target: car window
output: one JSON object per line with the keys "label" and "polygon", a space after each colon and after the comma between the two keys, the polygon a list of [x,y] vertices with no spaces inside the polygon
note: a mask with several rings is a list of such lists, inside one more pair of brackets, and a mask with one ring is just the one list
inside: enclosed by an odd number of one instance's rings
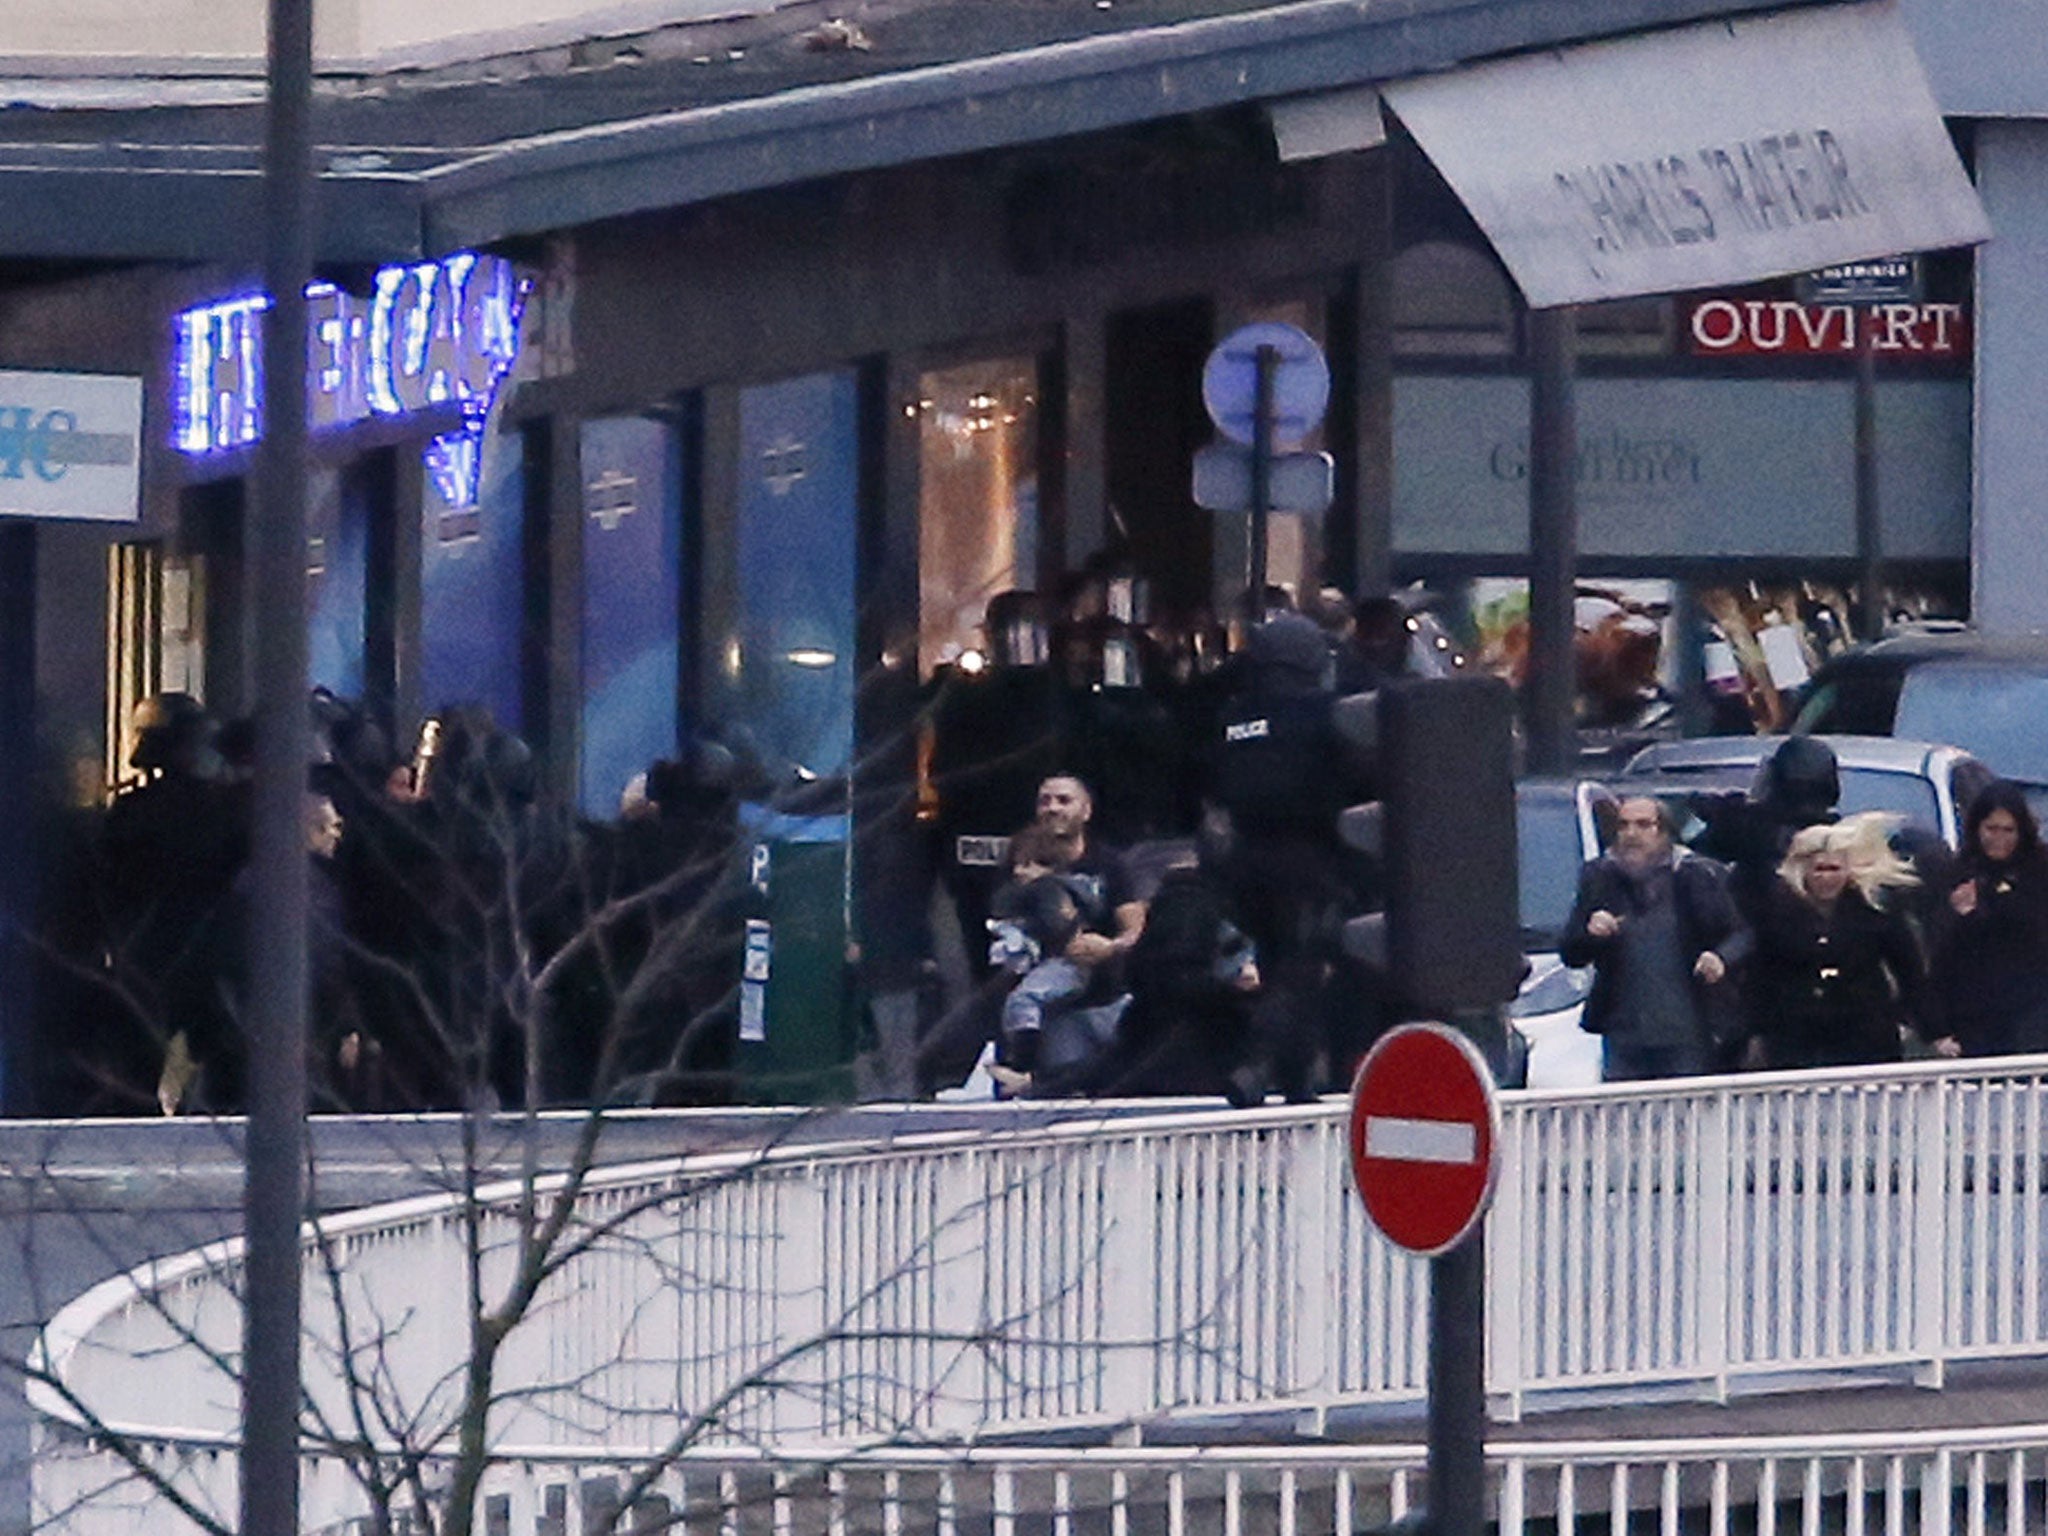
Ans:
{"label": "car window", "polygon": [[1896,671],[1849,672],[1820,683],[1804,703],[1790,728],[1793,734],[1843,734],[1890,735],[1900,703],[1902,679]]}
{"label": "car window", "polygon": [[1632,791],[1629,779],[1633,774],[1650,775],[1684,788],[1687,794],[1697,791],[1745,793],[1758,767],[1752,762],[1669,763],[1649,759],[1618,779],[1611,781],[1611,786],[1617,794]]}
{"label": "car window", "polygon": [[1965,748],[1998,775],[2039,784],[2048,783],[2048,675],[1982,665],[1925,665],[1910,672],[1899,700],[1896,734]]}
{"label": "car window", "polygon": [[1554,943],[1570,912],[1583,859],[1581,835],[1575,807],[1567,797],[1547,796],[1519,796],[1517,808],[1518,854],[1521,923],[1527,940],[1536,943]]}
{"label": "car window", "polygon": [[1959,827],[1979,794],[1995,780],[1996,776],[1982,764],[1972,759],[1958,759],[1953,769],[1950,787]]}
{"label": "car window", "polygon": [[1937,795],[1932,782],[1918,775],[1903,772],[1845,768],[1840,771],[1841,796],[1837,807],[1843,816],[1867,811],[1887,812],[1901,816],[1907,825],[1940,836],[1942,832]]}

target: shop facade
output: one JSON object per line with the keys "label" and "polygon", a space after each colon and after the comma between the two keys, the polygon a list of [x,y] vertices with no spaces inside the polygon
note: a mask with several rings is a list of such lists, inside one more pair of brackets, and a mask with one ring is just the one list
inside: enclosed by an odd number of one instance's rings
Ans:
{"label": "shop facade", "polygon": [[[1859,573],[1856,511],[1854,327],[1864,327],[1876,351],[1877,483],[1888,614],[1895,620],[1964,621],[1970,616],[1973,311],[1969,260],[1954,256],[1923,260],[1921,296],[1867,311],[1802,301],[1791,280],[1585,307],[1579,313],[1577,506],[1583,724],[1597,729],[1664,724],[1776,730],[1790,721],[1790,698],[1810,671],[1854,640]],[[1519,312],[1506,277],[1455,212],[1405,231],[1394,265],[1393,565],[1397,579],[1435,590],[1480,661],[1518,680],[1526,653],[1530,371]],[[1624,624],[1654,647],[1654,669],[1604,667],[1598,625]]]}
{"label": "shop facade", "polygon": [[[937,678],[988,658],[990,599],[1029,592],[1049,617],[1099,618],[1189,638],[1228,620],[1249,571],[1246,524],[1194,507],[1189,461],[1211,435],[1198,390],[1214,342],[1248,320],[1288,320],[1319,341],[1333,372],[1332,410],[1312,445],[1335,458],[1337,497],[1324,517],[1273,519],[1266,569],[1294,591],[1516,576],[1527,535],[1528,313],[1451,190],[1360,82],[1613,28],[1600,16],[1558,15],[1541,38],[1504,13],[1473,36],[1406,27],[1385,39],[1336,6],[1311,33],[1231,17],[1156,60],[1147,38],[1109,38],[1094,74],[1057,49],[1012,65],[1004,80],[880,81],[835,124],[793,119],[720,158],[674,122],[630,125],[615,156],[569,165],[548,145],[526,183],[451,176],[416,251],[364,260],[376,219],[335,237],[351,256],[313,295],[314,527],[307,560],[312,682],[365,706],[401,745],[442,706],[476,702],[534,745],[563,803],[608,819],[633,775],[699,739],[725,743],[779,788],[752,814],[774,960],[741,1010],[742,1045],[767,1066],[840,1059],[914,989],[935,941],[925,921],[935,858],[919,781],[920,721]],[[141,488],[132,525],[1,528],[36,617],[4,675],[35,680],[23,730],[49,821],[105,801],[128,773],[134,704],[156,691],[189,691],[224,719],[248,710],[246,486],[259,390],[253,340],[263,301],[224,268],[156,264],[19,287],[0,307],[0,364],[117,373],[144,380]],[[1835,359],[1728,358],[1684,351],[1679,306],[1658,298],[1587,311],[1580,466],[1589,577],[1825,582],[1855,559],[1841,525],[1846,388]],[[1969,419],[1966,363],[1886,379],[1887,533],[1900,568],[1951,576],[1969,534],[1952,435]],[[1283,159],[1270,98],[1336,89],[1334,131]],[[62,834],[43,827],[34,863],[54,870]],[[1090,658],[1110,691],[1144,681]],[[1727,289],[1738,314],[1775,294]],[[1029,815],[1026,785],[1003,826]]]}
{"label": "shop facade", "polygon": [[[919,716],[939,674],[987,648],[986,605],[1000,592],[1058,595],[1070,573],[1109,562],[1159,593],[1160,610],[1203,623],[1242,589],[1246,535],[1193,506],[1188,459],[1210,433],[1198,398],[1201,361],[1220,334],[1250,318],[1292,319],[1330,347],[1343,385],[1323,439],[1340,453],[1347,490],[1327,529],[1275,522],[1273,571],[1295,585],[1352,581],[1359,564],[1359,443],[1376,416],[1359,398],[1362,317],[1387,243],[1385,169],[1369,155],[1276,166],[1255,116],[1111,134],[1069,147],[903,167],[584,228],[511,258],[479,253],[368,269],[310,295],[312,453],[307,599],[311,685],[368,712],[402,752],[431,713],[476,704],[539,750],[553,786],[582,816],[613,818],[629,781],[694,738],[725,742],[767,774],[756,832],[786,875],[775,967],[780,993],[901,991],[922,958],[926,847],[911,806]],[[13,297],[0,326],[11,359],[121,372],[143,391],[139,492],[129,521],[11,526],[35,624],[8,676],[35,678],[23,741],[34,760],[43,897],[59,882],[67,817],[88,818],[134,781],[137,705],[160,692],[188,693],[224,723],[249,711],[245,542],[253,449],[261,434],[260,296],[221,272],[157,271],[43,287]],[[855,1021],[838,1004],[796,1028],[804,1053],[847,1057]],[[15,1107],[34,1105],[33,1002],[21,1002]]]}

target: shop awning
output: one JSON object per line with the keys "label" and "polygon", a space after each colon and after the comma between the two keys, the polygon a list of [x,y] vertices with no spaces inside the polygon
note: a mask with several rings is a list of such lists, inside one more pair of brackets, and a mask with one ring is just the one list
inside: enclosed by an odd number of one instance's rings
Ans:
{"label": "shop awning", "polygon": [[1384,98],[1493,242],[1532,308],[1744,283],[1850,261],[1974,244],[1992,231],[1950,140],[1895,4],[1878,2],[1739,17],[1506,58],[1385,86]]}

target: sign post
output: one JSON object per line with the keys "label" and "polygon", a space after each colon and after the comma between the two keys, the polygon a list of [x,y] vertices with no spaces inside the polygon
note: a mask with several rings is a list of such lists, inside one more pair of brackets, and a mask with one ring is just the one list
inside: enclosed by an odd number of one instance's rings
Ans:
{"label": "sign post", "polygon": [[1878,305],[1917,303],[1921,288],[1919,265],[1916,257],[1895,257],[1824,268],[1798,279],[1797,289],[1801,302],[1845,304],[1852,308],[1855,332],[1854,373],[1855,520],[1862,601],[1860,637],[1867,641],[1881,638],[1884,627],[1884,577],[1877,466],[1874,337],[1868,311]]}
{"label": "sign post", "polygon": [[1296,327],[1274,321],[1242,326],[1214,348],[1203,366],[1203,400],[1211,419],[1228,441],[1199,450],[1194,467],[1193,492],[1196,503],[1211,510],[1248,512],[1251,521],[1247,586],[1261,604],[1267,576],[1267,520],[1272,511],[1319,513],[1329,505],[1333,480],[1328,454],[1280,451],[1294,448],[1320,423],[1328,402],[1330,380],[1326,360],[1314,339]]}
{"label": "sign post", "polygon": [[1428,1440],[1428,1528],[1433,1536],[1479,1536],[1484,1526],[1484,1247],[1481,1227],[1498,1175],[1499,1115],[1492,1073],[1469,1038],[1441,1024],[1402,1024],[1381,1038],[1362,1062],[1352,1092],[1349,1139],[1354,1182],[1374,1224],[1397,1246],[1431,1259]]}
{"label": "sign post", "polygon": [[1262,614],[1267,579],[1268,543],[1267,527],[1271,498],[1271,469],[1273,457],[1273,411],[1274,381],[1279,359],[1278,348],[1267,342],[1255,347],[1255,423],[1251,446],[1250,561],[1247,583]]}

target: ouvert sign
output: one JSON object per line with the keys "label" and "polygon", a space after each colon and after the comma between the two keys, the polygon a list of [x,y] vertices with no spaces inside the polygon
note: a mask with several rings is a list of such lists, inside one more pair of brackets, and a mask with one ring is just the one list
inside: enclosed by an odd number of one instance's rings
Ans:
{"label": "ouvert sign", "polygon": [[142,381],[137,377],[0,371],[0,516],[105,521],[135,521],[139,510],[139,454]]}

